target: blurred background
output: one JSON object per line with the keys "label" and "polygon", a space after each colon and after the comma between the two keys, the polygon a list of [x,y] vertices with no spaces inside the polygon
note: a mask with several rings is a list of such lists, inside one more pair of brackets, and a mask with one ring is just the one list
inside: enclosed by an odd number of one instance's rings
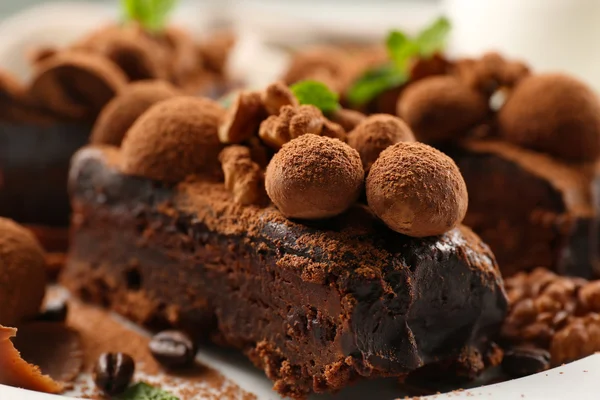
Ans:
{"label": "blurred background", "polygon": [[[254,71],[255,79],[268,81],[284,61],[279,50],[293,48],[309,43],[348,40],[366,42],[380,41],[391,28],[398,28],[411,32],[420,28],[443,13],[451,19],[453,27],[449,52],[462,55],[474,54],[487,50],[498,50],[509,56],[526,59],[536,69],[570,72],[589,82],[596,90],[600,90],[600,56],[596,50],[595,39],[600,37],[600,0],[326,0],[183,0],[173,19],[199,35],[216,27],[228,27],[238,32],[243,41],[239,57],[243,58],[243,68]],[[27,75],[27,68],[18,55],[25,47],[38,43],[63,43],[105,21],[119,17],[119,0],[77,0],[67,1],[19,0],[0,0],[0,34],[3,40],[0,44],[0,65],[23,75]]]}

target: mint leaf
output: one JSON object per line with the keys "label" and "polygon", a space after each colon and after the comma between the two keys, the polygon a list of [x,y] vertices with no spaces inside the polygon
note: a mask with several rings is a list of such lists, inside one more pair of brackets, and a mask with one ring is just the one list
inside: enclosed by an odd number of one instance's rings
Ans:
{"label": "mint leaf", "polygon": [[440,17],[431,25],[419,33],[415,40],[416,43],[419,49],[419,54],[424,57],[429,57],[440,51],[445,47],[447,39],[451,29],[450,21],[444,17]]}
{"label": "mint leaf", "polygon": [[179,400],[179,398],[161,389],[151,386],[144,382],[139,382],[131,387],[123,393],[115,398],[118,400]]}
{"label": "mint leaf", "polygon": [[391,88],[397,87],[405,83],[408,79],[408,74],[399,70],[392,64],[388,64],[369,71],[368,71],[354,83],[347,93],[348,100],[352,105],[357,106],[364,105],[380,94]]}
{"label": "mint leaf", "polygon": [[121,0],[123,10],[127,19],[131,21],[136,21],[145,29],[151,32],[160,32],[165,26],[169,15],[175,7],[177,0]]}
{"label": "mint leaf", "polygon": [[321,110],[325,114],[332,112],[339,108],[339,95],[333,92],[324,84],[320,82],[312,80],[305,80],[292,85],[290,88],[292,92],[296,97],[300,104],[310,104],[315,106]]}
{"label": "mint leaf", "polygon": [[403,69],[407,67],[408,62],[410,58],[419,53],[419,49],[417,43],[415,42],[405,34],[399,31],[391,31],[387,38],[386,43],[387,51],[390,58],[399,69]]}
{"label": "mint leaf", "polygon": [[386,45],[391,64],[385,65],[366,72],[363,76],[353,83],[347,93],[348,100],[354,106],[364,105],[383,92],[406,83],[409,78],[411,61],[417,57],[429,58],[444,48],[451,25],[447,18],[441,17],[413,38],[402,32],[397,30],[390,32],[386,40]]}

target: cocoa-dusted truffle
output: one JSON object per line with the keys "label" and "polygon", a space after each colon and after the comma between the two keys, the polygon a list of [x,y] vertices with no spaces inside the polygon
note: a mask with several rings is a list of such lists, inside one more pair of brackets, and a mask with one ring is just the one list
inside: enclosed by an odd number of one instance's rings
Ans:
{"label": "cocoa-dusted truffle", "polygon": [[364,173],[358,152],[339,140],[310,134],[305,134],[285,144],[269,163],[266,173],[266,186],[267,194],[283,215],[290,218],[311,219],[317,219],[335,216],[347,210],[357,199],[362,188],[364,177]]}
{"label": "cocoa-dusted truffle", "polygon": [[501,135],[508,141],[561,158],[571,161],[589,161],[597,159],[600,154],[600,104],[596,95],[584,84],[574,78],[561,74],[541,74],[528,76],[518,84],[498,113],[498,124]]}
{"label": "cocoa-dusted truffle", "polygon": [[443,234],[458,225],[464,218],[468,204],[468,196],[466,186],[458,167],[448,156],[429,146],[421,143],[400,142],[384,150],[372,166],[366,182],[366,189],[368,204],[374,213],[392,230],[414,237],[423,237]]}
{"label": "cocoa-dusted truffle", "polygon": [[218,155],[221,148],[217,134],[219,122],[224,113],[223,107],[210,99],[181,96],[165,100],[154,105],[137,120],[126,134],[122,144],[123,171],[128,174],[140,176],[171,183],[179,182],[191,174],[212,174],[220,170]]}
{"label": "cocoa-dusted truffle", "polygon": [[97,144],[107,144],[120,146],[125,134],[138,117],[154,104],[177,95],[178,93],[177,89],[170,84],[164,81],[152,80],[141,81],[128,85],[104,107],[97,120],[91,134],[91,142]]}
{"label": "cocoa-dusted truffle", "polygon": [[127,82],[127,78],[118,66],[104,57],[89,53],[67,51],[56,55],[41,63],[37,69],[30,87],[30,95],[44,107],[60,115],[72,118],[94,117],[101,109]]}
{"label": "cocoa-dusted truffle", "polygon": [[486,96],[470,87],[456,77],[450,76],[434,76],[413,83],[406,88],[398,101],[397,108],[398,115],[405,120],[412,129],[417,139],[422,142],[431,143],[449,140],[457,136],[467,133],[468,129],[485,120],[488,113],[488,100]]}
{"label": "cocoa-dusted truffle", "polygon": [[362,121],[348,136],[348,144],[359,152],[362,162],[364,168],[367,172],[383,150],[394,144],[402,141],[411,142],[415,140],[413,133],[406,123],[397,117],[385,114],[375,114]]}
{"label": "cocoa-dusted truffle", "polygon": [[44,253],[40,245],[31,232],[11,220],[4,218],[0,218],[0,280],[0,325],[15,326],[25,319],[36,315],[39,311],[45,292],[46,283]]}

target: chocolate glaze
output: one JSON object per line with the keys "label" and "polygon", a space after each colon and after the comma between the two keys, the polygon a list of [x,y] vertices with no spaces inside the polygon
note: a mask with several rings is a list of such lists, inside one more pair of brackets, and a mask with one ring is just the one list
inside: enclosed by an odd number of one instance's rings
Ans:
{"label": "chocolate glaze", "polygon": [[463,174],[469,193],[469,207],[464,223],[472,228],[493,249],[504,276],[508,276],[522,270],[529,270],[541,266],[549,268],[561,274],[591,278],[599,276],[599,268],[597,198],[598,175],[592,165],[564,163],[546,155],[517,147],[500,141],[473,139],[442,149],[454,159]]}
{"label": "chocolate glaze", "polygon": [[54,226],[67,226],[69,222],[70,207],[66,188],[70,160],[74,152],[87,143],[91,127],[87,124],[79,123],[33,124],[0,122],[0,215],[11,218],[21,223]]}
{"label": "chocolate glaze", "polygon": [[146,179],[122,175],[115,166],[116,149],[86,148],[74,156],[70,178],[70,190],[74,214],[72,222],[72,245],[63,283],[84,298],[103,305],[149,326],[177,325],[196,335],[208,334],[217,342],[240,349],[272,379],[281,395],[302,398],[311,392],[335,391],[360,377],[397,376],[401,378],[427,364],[452,365],[448,373],[472,376],[481,371],[492,339],[507,310],[507,302],[493,254],[468,228],[460,227],[439,237],[417,239],[397,234],[384,227],[364,207],[358,206],[334,219],[303,224],[286,220],[272,207],[262,208],[235,205],[221,183],[190,181],[172,189]]}

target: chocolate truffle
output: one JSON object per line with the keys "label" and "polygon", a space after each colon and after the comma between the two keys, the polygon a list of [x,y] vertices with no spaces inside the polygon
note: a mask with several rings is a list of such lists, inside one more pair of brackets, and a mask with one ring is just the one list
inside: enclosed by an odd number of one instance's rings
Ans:
{"label": "chocolate truffle", "polygon": [[359,152],[366,173],[378,157],[381,152],[392,145],[402,141],[411,142],[416,140],[409,126],[397,117],[385,114],[375,114],[362,121],[348,136],[348,144]]}
{"label": "chocolate truffle", "polygon": [[368,204],[374,213],[392,230],[413,237],[422,237],[442,234],[457,226],[464,218],[468,204],[468,196],[466,186],[460,171],[452,159],[430,146],[421,143],[400,142],[384,150],[372,166],[366,182],[366,191]]}
{"label": "chocolate truffle", "polygon": [[193,174],[211,175],[220,170],[218,155],[221,148],[217,132],[220,120],[224,113],[223,107],[210,99],[179,96],[155,104],[136,121],[127,133],[122,143],[123,173],[135,175],[170,183],[176,183]]}
{"label": "chocolate truffle", "polygon": [[397,114],[405,120],[412,129],[417,139],[422,142],[431,143],[446,141],[467,133],[468,129],[484,121],[488,113],[488,100],[486,96],[470,87],[454,76],[434,76],[413,83],[406,88],[399,99],[397,105]]}
{"label": "chocolate truffle", "polygon": [[40,245],[31,232],[11,220],[4,218],[0,218],[0,269],[0,325],[15,326],[25,319],[35,316],[39,312],[45,292],[46,283],[44,253]]}
{"label": "chocolate truffle", "polygon": [[128,85],[104,107],[97,120],[92,131],[90,142],[97,144],[108,144],[118,146],[120,145],[128,129],[132,126],[136,119],[154,104],[163,100],[176,96],[178,92],[172,85],[164,81],[153,80],[141,81]]}
{"label": "chocolate truffle", "polygon": [[290,218],[311,219],[318,219],[332,217],[345,211],[355,202],[361,191],[364,178],[364,173],[358,152],[339,140],[312,134],[305,134],[285,144],[268,165],[265,179],[267,194],[283,215]]}
{"label": "chocolate truffle", "polygon": [[498,113],[498,125],[501,135],[508,141],[570,161],[591,161],[597,159],[600,154],[600,104],[596,95],[584,84],[574,78],[561,74],[540,74],[527,77],[518,84]]}

